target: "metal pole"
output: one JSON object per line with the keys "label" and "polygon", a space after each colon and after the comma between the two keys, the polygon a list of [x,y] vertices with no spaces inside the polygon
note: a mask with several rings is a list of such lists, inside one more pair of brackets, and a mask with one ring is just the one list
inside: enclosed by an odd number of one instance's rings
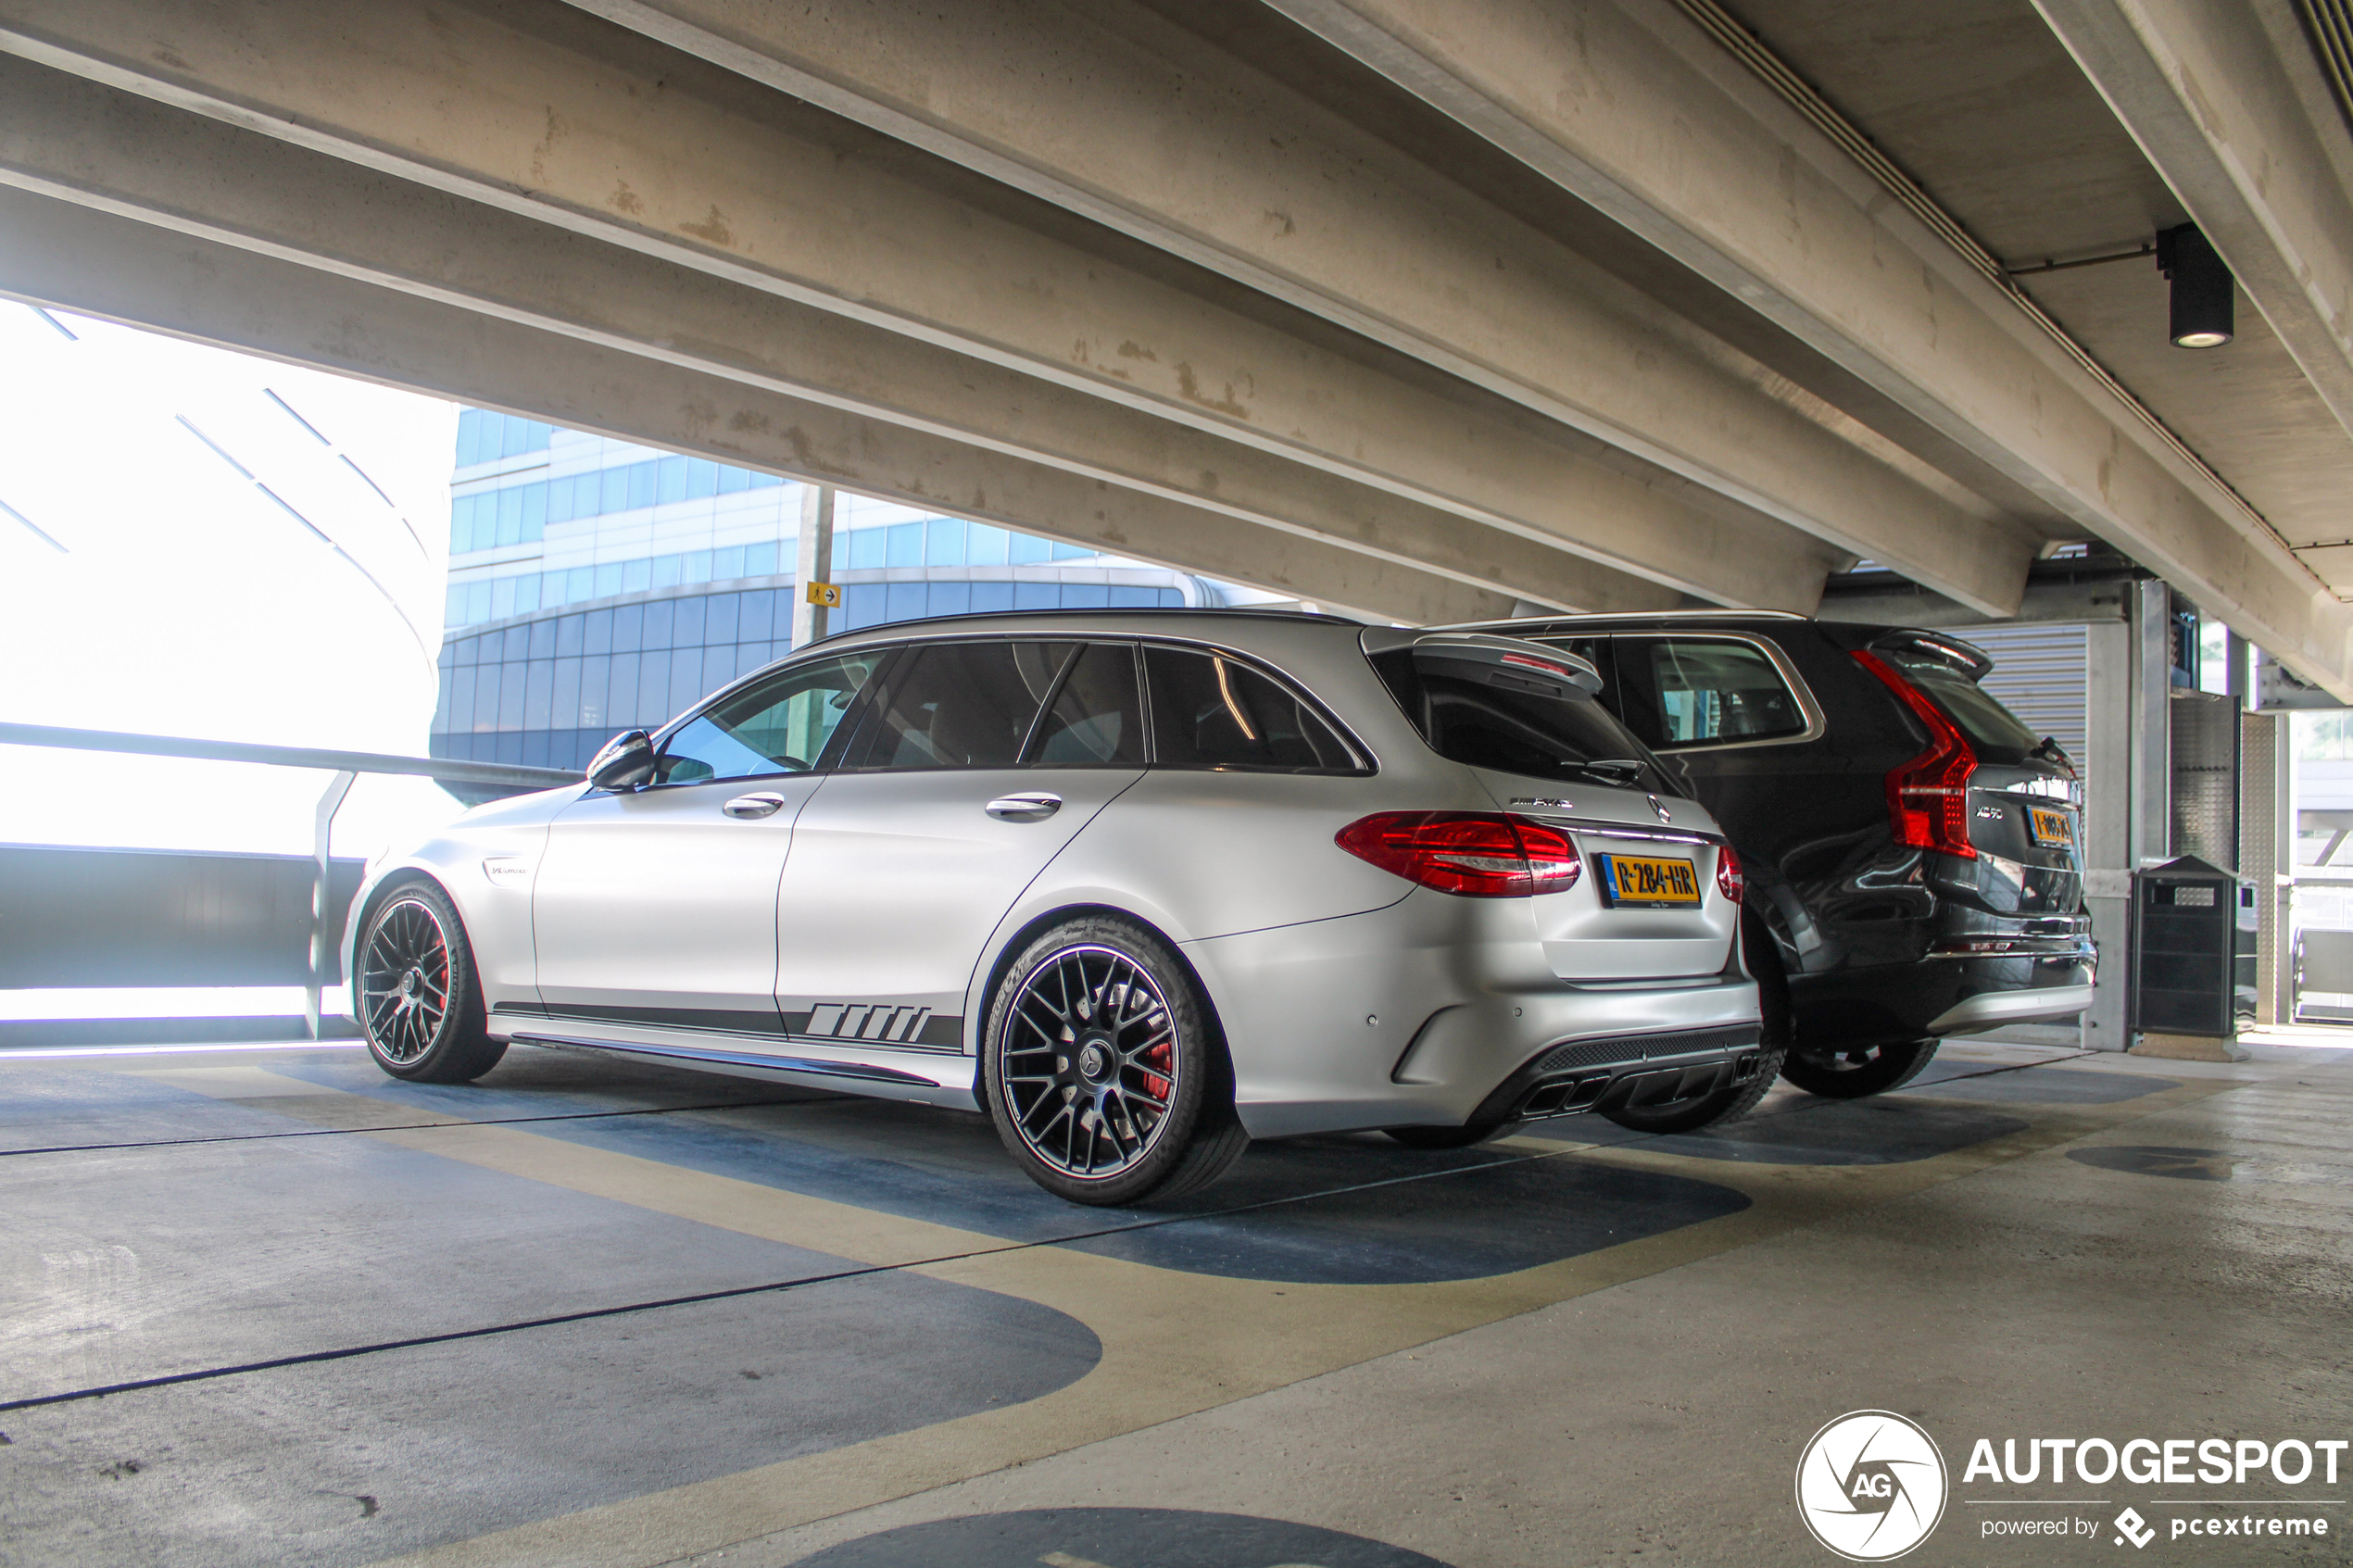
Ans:
{"label": "metal pole", "polygon": [[792,624],[792,646],[797,649],[826,635],[830,616],[826,607],[810,602],[809,585],[831,581],[836,490],[827,485],[805,484],[797,553],[796,593]]}
{"label": "metal pole", "polygon": [[331,958],[330,929],[331,879],[330,850],[333,819],[359,775],[349,771],[335,773],[318,803],[314,816],[314,867],[310,978],[306,996],[306,1018],[309,1039],[320,1039],[323,988]]}

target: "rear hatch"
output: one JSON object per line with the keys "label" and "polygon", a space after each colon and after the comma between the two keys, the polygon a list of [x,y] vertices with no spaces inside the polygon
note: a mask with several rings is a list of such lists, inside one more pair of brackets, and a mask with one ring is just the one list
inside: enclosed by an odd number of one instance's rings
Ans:
{"label": "rear hatch", "polygon": [[1593,697],[1601,680],[1591,665],[1558,649],[1509,638],[1460,633],[1397,633],[1399,645],[1381,648],[1368,633],[1367,648],[1375,667],[1425,741],[1441,755],[1470,768],[1504,814],[1566,836],[1575,848],[1580,870],[1569,886],[1526,900],[1554,974],[1580,984],[1639,984],[1664,978],[1713,977],[1727,967],[1738,922],[1737,868],[1706,810],[1677,793],[1647,748]]}
{"label": "rear hatch", "polygon": [[1982,651],[1959,640],[1930,633],[1901,630],[1878,636],[1857,657],[1911,712],[1917,725],[1929,733],[1929,750],[1889,776],[1890,807],[1906,841],[1977,864],[1949,868],[1944,881],[1965,883],[1993,912],[2025,917],[2075,917],[2082,906],[2083,785],[2072,760],[2053,738],[2036,734],[1980,684],[1994,664]]}

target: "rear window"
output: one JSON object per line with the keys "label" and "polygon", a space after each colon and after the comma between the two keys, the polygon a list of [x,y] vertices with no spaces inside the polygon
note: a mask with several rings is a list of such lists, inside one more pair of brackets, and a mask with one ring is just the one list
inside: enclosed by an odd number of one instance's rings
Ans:
{"label": "rear window", "polygon": [[1745,745],[1801,738],[1810,726],[1805,709],[1768,653],[1753,643],[1725,636],[1618,637],[1617,644],[1617,668],[1627,721],[1646,741],[1661,749]]}
{"label": "rear window", "polygon": [[1459,763],[1541,779],[1680,794],[1667,783],[1647,749],[1601,704],[1580,691],[1571,697],[1552,683],[1522,682],[1501,669],[1483,678],[1464,663],[1421,661],[1409,646],[1371,656],[1373,666],[1425,741],[1442,757]]}
{"label": "rear window", "polygon": [[2015,760],[2035,751],[2043,739],[1967,674],[1947,661],[1897,646],[1873,650],[1945,713],[1978,750],[2002,760]]}

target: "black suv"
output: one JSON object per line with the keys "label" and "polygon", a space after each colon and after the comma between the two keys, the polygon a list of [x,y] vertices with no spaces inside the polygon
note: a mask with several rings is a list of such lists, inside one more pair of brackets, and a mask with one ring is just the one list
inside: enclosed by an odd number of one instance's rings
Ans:
{"label": "black suv", "polygon": [[2082,783],[2056,741],[2037,736],[1977,684],[1993,662],[1970,645],[1942,633],[1818,621],[1787,613],[1707,612],[1511,621],[1477,628],[1554,644],[1587,658],[1604,673],[1603,699],[1726,829],[1747,870],[1746,952],[1765,991],[1768,1024],[1790,1021],[1782,1076],[1815,1094],[1849,1098],[1895,1088],[1926,1066],[1942,1037],[2017,1022],[2070,1020],[2090,1003],[2096,955],[2082,906]]}

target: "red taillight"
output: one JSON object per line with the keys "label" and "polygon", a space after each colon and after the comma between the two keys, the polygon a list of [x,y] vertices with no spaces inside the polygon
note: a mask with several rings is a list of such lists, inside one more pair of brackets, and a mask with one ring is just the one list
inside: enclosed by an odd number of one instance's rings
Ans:
{"label": "red taillight", "polygon": [[1966,858],[1977,856],[1968,834],[1967,784],[1979,761],[1966,738],[1934,705],[1889,664],[1869,650],[1856,650],[1854,658],[1887,686],[1930,732],[1931,747],[1886,774],[1885,788],[1894,837],[1899,844]]}
{"label": "red taillight", "polygon": [[1736,905],[1741,902],[1744,889],[1744,880],[1739,859],[1733,848],[1728,844],[1718,847],[1716,872],[1716,881],[1718,890],[1727,900]]}
{"label": "red taillight", "polygon": [[1527,817],[1478,813],[1417,811],[1379,813],[1358,820],[1335,836],[1337,846],[1378,867],[1422,885],[1465,897],[1514,897],[1564,891],[1576,884],[1582,862],[1567,833]]}

